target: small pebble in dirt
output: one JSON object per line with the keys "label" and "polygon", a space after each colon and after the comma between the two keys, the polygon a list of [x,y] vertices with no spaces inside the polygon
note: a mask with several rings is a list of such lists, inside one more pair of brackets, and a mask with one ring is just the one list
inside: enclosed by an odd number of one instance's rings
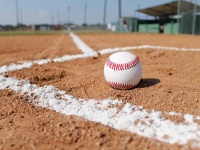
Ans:
{"label": "small pebble in dirt", "polygon": [[94,146],[99,147],[103,145],[103,143],[99,141],[94,144],[96,145]]}
{"label": "small pebble in dirt", "polygon": [[168,75],[173,75],[173,73],[171,72],[169,72]]}
{"label": "small pebble in dirt", "polygon": [[96,134],[97,138],[101,138],[106,136],[107,135],[102,132],[97,132]]}
{"label": "small pebble in dirt", "polygon": [[60,127],[64,125],[62,123],[59,123],[58,122],[57,127]]}
{"label": "small pebble in dirt", "polygon": [[4,73],[3,76],[3,77],[7,77],[5,78],[9,77],[8,73]]}
{"label": "small pebble in dirt", "polygon": [[124,143],[125,144],[127,144],[133,141],[133,140],[132,136],[127,136],[126,138],[125,136]]}
{"label": "small pebble in dirt", "polygon": [[172,93],[171,89],[168,89],[164,91],[167,93]]}
{"label": "small pebble in dirt", "polygon": [[39,81],[39,77],[37,76],[35,76],[33,80],[35,81]]}
{"label": "small pebble in dirt", "polygon": [[13,123],[13,119],[9,119],[8,121],[9,123]]}
{"label": "small pebble in dirt", "polygon": [[101,54],[99,53],[101,52],[96,52],[95,56],[93,56],[93,59],[95,59],[99,58]]}

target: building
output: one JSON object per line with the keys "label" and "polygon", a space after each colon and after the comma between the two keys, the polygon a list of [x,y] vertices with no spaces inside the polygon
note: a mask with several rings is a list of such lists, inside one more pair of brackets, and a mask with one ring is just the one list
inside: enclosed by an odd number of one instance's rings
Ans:
{"label": "building", "polygon": [[[122,32],[126,31],[131,32],[139,32],[158,33],[177,34],[181,33],[182,34],[200,34],[200,12],[200,6],[188,1],[182,0],[173,0],[171,2],[159,5],[141,9],[140,9],[136,11],[142,13],[147,16],[146,19],[134,18],[130,18],[124,17],[120,18],[118,23],[117,30]],[[127,31],[125,28],[124,24],[124,20],[126,20]],[[154,19],[147,19],[149,15],[150,17]]]}

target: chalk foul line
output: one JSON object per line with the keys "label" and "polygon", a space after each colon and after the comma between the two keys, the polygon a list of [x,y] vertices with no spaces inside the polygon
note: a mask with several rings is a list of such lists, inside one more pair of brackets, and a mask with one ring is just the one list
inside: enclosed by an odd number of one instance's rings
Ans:
{"label": "chalk foul line", "polygon": [[85,42],[81,40],[78,36],[71,32],[70,35],[70,36],[77,47],[79,49],[84,53],[90,53],[94,51],[93,49],[88,46]]}
{"label": "chalk foul line", "polygon": [[[116,129],[128,131],[142,136],[165,142],[172,144],[176,143],[182,145],[184,145],[192,141],[192,147],[200,147],[200,125],[193,120],[200,120],[200,116],[196,116],[189,114],[179,114],[171,112],[169,113],[163,113],[159,111],[152,111],[145,109],[141,106],[137,106],[130,103],[126,103],[120,111],[114,106],[123,104],[123,102],[119,100],[106,99],[97,101],[93,99],[89,100],[79,99],[72,96],[63,91],[61,91],[52,86],[46,86],[40,87],[25,80],[20,80],[13,78],[0,75],[0,89],[7,89],[15,91],[16,93],[28,95],[31,103],[35,105],[50,109],[65,115],[73,115],[82,117],[90,121],[98,122]],[[177,124],[167,119],[163,118],[163,114],[174,115],[182,115],[185,120],[183,123],[179,123]]]}
{"label": "chalk foul line", "polygon": [[124,47],[120,48],[109,48],[100,50],[96,52],[94,51],[88,51],[82,54],[72,55],[66,55],[59,57],[57,57],[53,59],[44,59],[32,61],[27,61],[20,63],[13,63],[9,65],[5,65],[1,67],[0,68],[0,73],[2,73],[11,71],[18,70],[26,68],[29,68],[33,66],[34,65],[41,65],[46,64],[52,62],[64,62],[69,60],[82,58],[91,57],[97,56],[97,52],[98,52],[102,55],[111,53],[119,51],[133,50],[148,49],[163,49],[168,50],[185,51],[200,51],[200,49],[196,49],[192,48],[191,49],[187,48],[181,48],[171,47],[155,46],[147,45],[143,45],[141,46]]}

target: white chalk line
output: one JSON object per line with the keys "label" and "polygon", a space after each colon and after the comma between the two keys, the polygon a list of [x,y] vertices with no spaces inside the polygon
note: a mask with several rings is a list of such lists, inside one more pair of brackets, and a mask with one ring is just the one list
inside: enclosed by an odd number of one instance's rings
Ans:
{"label": "white chalk line", "polygon": [[[59,57],[57,57],[53,59],[44,59],[32,61],[27,61],[20,63],[13,63],[9,65],[5,65],[1,67],[0,68],[0,73],[1,73],[18,70],[26,68],[29,68],[33,66],[34,65],[41,65],[46,64],[52,62],[63,62],[74,59],[90,57],[97,56],[97,52],[98,52],[102,55],[111,53],[119,51],[133,50],[150,49],[160,49],[167,50],[184,51],[200,51],[200,49],[191,48],[179,48],[173,47],[155,46],[147,45],[143,45],[141,46],[124,47],[118,48],[113,48],[103,49],[96,52],[95,51],[87,50],[87,48],[84,48],[84,52],[83,54],[71,55],[66,55]],[[81,45],[85,45],[87,44],[83,44]]]}
{"label": "white chalk line", "polygon": [[[19,80],[12,78],[6,78],[0,75],[0,89],[9,89],[21,94],[25,94],[27,91],[27,94],[30,98],[31,102],[36,105],[51,109],[63,114],[68,115],[73,115],[80,116],[89,120],[102,123],[102,124],[110,126],[116,129],[129,131],[143,136],[156,139],[165,142],[172,144],[174,143],[183,144],[187,144],[187,142],[193,139],[197,139],[192,145],[196,147],[200,147],[200,128],[198,124],[194,122],[194,119],[200,120],[200,116],[196,116],[189,114],[184,114],[172,112],[164,113],[170,115],[178,115],[184,117],[186,123],[182,124],[175,124],[169,120],[162,118],[162,112],[156,111],[150,112],[144,109],[140,106],[136,106],[129,103],[126,103],[123,109],[119,112],[117,112],[117,108],[109,108],[110,105],[116,104],[121,105],[123,101],[109,99],[100,101],[94,100],[85,101],[84,99],[77,99],[72,96],[65,93],[56,89],[52,86],[48,86],[40,87],[31,84],[27,81],[23,80]],[[80,58],[84,58],[97,55],[97,53],[95,52],[81,40],[72,34],[71,36],[73,40],[79,47],[82,50],[83,54],[73,55],[67,55],[59,57],[53,59],[49,59],[37,60],[28,62],[24,62],[20,64],[12,64],[8,66],[4,66],[0,67],[0,73],[8,72],[25,68],[29,68],[36,64],[40,65],[51,62],[63,62],[69,60]],[[139,46],[116,48],[111,48],[99,50],[100,54],[106,54],[118,51],[128,50],[145,49],[164,49],[169,50],[192,51],[200,51],[200,49],[193,49],[179,48],[158,46],[142,45],[144,46]],[[41,97],[38,99],[34,99],[34,96],[31,96],[31,93],[36,96]],[[62,95],[62,100],[57,99],[57,95]],[[135,121],[139,122],[138,124],[134,124]],[[164,138],[167,134],[168,138]],[[143,121],[146,124],[142,124]],[[168,135],[172,133],[174,135]]]}
{"label": "white chalk line", "polygon": [[89,100],[79,99],[72,96],[63,91],[61,91],[52,86],[46,86],[40,87],[25,80],[19,80],[14,78],[8,77],[4,77],[0,75],[0,89],[7,89],[12,90],[20,94],[24,94],[29,96],[30,102],[34,104],[57,112],[66,115],[73,115],[82,117],[90,121],[98,122],[111,127],[118,130],[123,130],[127,131],[149,138],[172,144],[176,143],[182,145],[187,144],[189,141],[194,140],[192,146],[196,147],[200,147],[200,125],[193,120],[200,119],[200,116],[196,116],[189,114],[183,115],[184,120],[185,119],[184,123],[180,123],[176,124],[169,120],[162,117],[163,114],[173,115],[176,113],[163,113],[160,111],[152,111],[144,109],[142,106],[136,106],[130,103],[126,103],[123,108],[119,110],[115,107],[110,106],[117,105],[123,105],[123,101],[117,100],[107,99],[98,101],[94,99]]}
{"label": "white chalk line", "polygon": [[135,50],[148,49],[168,50],[181,51],[200,51],[200,49],[198,48],[180,48],[174,47],[158,46],[146,45],[142,45],[140,46],[133,46],[118,48],[110,48],[99,50],[100,54],[104,54],[111,53],[119,51],[131,50]]}
{"label": "white chalk line", "polygon": [[92,48],[91,48],[83,41],[77,36],[73,33],[71,32],[70,31],[70,35],[72,39],[77,47],[79,49],[84,53],[90,53],[94,51]]}

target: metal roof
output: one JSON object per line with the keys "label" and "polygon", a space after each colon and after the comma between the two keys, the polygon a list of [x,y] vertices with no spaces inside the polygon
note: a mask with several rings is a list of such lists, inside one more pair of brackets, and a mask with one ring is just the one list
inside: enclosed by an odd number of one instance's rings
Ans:
{"label": "metal roof", "polygon": [[[195,4],[187,1],[180,1],[180,7],[179,9],[181,10],[178,10],[178,0],[171,2],[156,6],[146,8],[137,10],[139,12],[147,14],[153,16],[163,17],[165,16],[176,15],[178,11],[182,12],[186,12],[193,11],[195,6]],[[196,9],[200,9],[200,6],[198,5],[196,5]]]}

